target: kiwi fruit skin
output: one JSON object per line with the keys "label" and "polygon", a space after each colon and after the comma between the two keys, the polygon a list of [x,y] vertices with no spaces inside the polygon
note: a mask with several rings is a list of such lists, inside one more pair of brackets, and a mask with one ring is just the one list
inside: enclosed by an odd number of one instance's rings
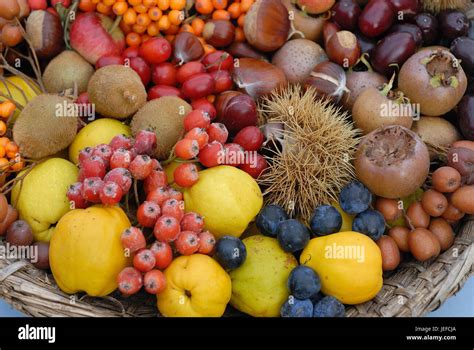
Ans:
{"label": "kiwi fruit skin", "polygon": [[78,114],[72,116],[58,115],[58,109],[67,104],[72,103],[72,101],[64,97],[48,94],[43,94],[35,97],[27,104],[18,117],[13,127],[13,139],[18,144],[21,154],[25,157],[35,159],[39,159],[56,153],[68,147],[72,142],[77,134],[78,120]]}
{"label": "kiwi fruit skin", "polygon": [[157,137],[157,145],[154,151],[153,156],[160,160],[168,158],[175,144],[184,134],[184,118],[193,109],[186,101],[174,96],[166,96],[147,102],[134,116],[131,122],[131,127],[134,137],[140,130],[150,129],[154,131]]}
{"label": "kiwi fruit skin", "polygon": [[89,81],[87,90],[89,99],[91,103],[95,104],[96,112],[103,116],[122,120],[128,118],[145,105],[147,98],[146,90],[138,74],[131,68],[120,65],[109,65],[99,69],[94,73]]}
{"label": "kiwi fruit skin", "polygon": [[79,94],[87,91],[88,82],[94,73],[94,68],[81,56],[74,51],[66,50],[50,61],[43,74],[43,82],[48,93],[59,93],[64,91],[67,89],[72,89],[77,85],[77,93]]}

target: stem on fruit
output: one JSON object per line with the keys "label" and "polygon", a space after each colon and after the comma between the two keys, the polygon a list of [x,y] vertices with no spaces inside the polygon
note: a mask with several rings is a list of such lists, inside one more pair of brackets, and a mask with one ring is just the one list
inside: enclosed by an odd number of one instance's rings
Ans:
{"label": "stem on fruit", "polygon": [[108,31],[109,34],[113,34],[112,33],[119,25],[122,18],[122,16],[117,16],[113,23],[113,25],[111,27]]}
{"label": "stem on fruit", "polygon": [[304,40],[305,36],[303,32],[296,30],[295,25],[294,27],[294,22],[292,19],[290,22],[290,31],[287,37],[287,42],[291,38],[296,34],[300,35]]}
{"label": "stem on fruit", "polygon": [[380,92],[382,95],[387,96],[388,94],[392,89],[395,77],[395,73],[394,73],[391,78],[389,82],[383,85],[383,87],[381,91]]}
{"label": "stem on fruit", "polygon": [[359,57],[358,61],[348,70],[351,72],[353,71],[353,67],[359,65],[357,64],[361,63],[366,67],[368,72],[373,72],[373,69],[371,65],[368,61],[368,57],[369,57],[368,53],[364,53]]}
{"label": "stem on fruit", "polygon": [[140,203],[139,204],[138,188],[138,182],[135,178],[134,180],[134,184],[133,182],[134,190],[134,194],[137,207],[139,207]]}

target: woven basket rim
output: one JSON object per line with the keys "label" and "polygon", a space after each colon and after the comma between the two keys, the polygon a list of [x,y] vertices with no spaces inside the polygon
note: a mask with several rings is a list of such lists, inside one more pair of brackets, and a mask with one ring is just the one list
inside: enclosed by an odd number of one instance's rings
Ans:
{"label": "woven basket rim", "polygon": [[[374,299],[363,304],[347,307],[345,316],[352,317],[417,317],[436,309],[448,298],[460,290],[466,281],[474,272],[474,216],[469,216],[460,226],[453,246],[434,260],[422,263],[410,259],[402,263],[394,273],[384,276],[384,284],[382,289]],[[51,274],[34,268],[29,262],[0,259],[0,297],[19,311],[31,316],[66,317],[154,317],[158,316],[155,297],[142,293],[126,298],[116,292],[109,296],[98,298],[93,298],[82,294],[68,295],[59,290]],[[232,316],[240,313],[230,310],[224,316]],[[0,245],[5,245],[1,240]]]}

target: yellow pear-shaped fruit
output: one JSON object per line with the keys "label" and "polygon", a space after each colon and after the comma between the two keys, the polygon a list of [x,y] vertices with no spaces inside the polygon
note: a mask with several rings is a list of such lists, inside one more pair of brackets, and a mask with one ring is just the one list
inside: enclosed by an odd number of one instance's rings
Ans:
{"label": "yellow pear-shaped fruit", "polygon": [[109,294],[117,288],[117,274],[129,264],[129,259],[121,244],[121,233],[131,225],[126,215],[120,207],[106,207],[96,206],[85,209],[78,209],[71,211],[61,218],[54,231],[51,239],[49,256],[51,269],[56,282],[63,292],[70,294],[84,292],[91,296],[104,296]]}
{"label": "yellow pear-shaped fruit", "polygon": [[109,118],[102,118],[97,120],[96,120],[87,125],[79,131],[69,148],[69,159],[76,164],[78,163],[78,157],[81,150],[87,147],[93,147],[102,144],[108,144],[115,136],[120,135],[130,136],[131,132],[130,127],[117,120]]}
{"label": "yellow pear-shaped fruit", "polygon": [[321,290],[324,294],[333,296],[345,304],[357,304],[365,302],[375,297],[383,285],[382,270],[382,259],[380,250],[376,243],[367,236],[357,232],[347,231],[312,239],[300,255],[300,263],[309,266],[319,275],[322,286]]}
{"label": "yellow pear-shaped fruit", "polygon": [[[77,181],[78,170],[74,164],[62,158],[50,158],[37,165],[24,177],[23,181],[19,181],[13,189],[11,199],[12,205],[18,209],[20,218],[26,221],[31,227],[36,240],[49,242],[52,233],[51,226],[57,223],[59,219],[71,209],[69,201],[66,195],[69,186]],[[22,176],[25,172],[21,172],[18,176]]]}
{"label": "yellow pear-shaped fruit", "polygon": [[185,208],[187,212],[191,211],[196,212],[205,218],[205,228],[219,238],[225,235],[230,235],[238,237],[244,232],[250,222],[256,217],[263,205],[263,196],[259,187],[255,180],[245,172],[232,166],[217,166],[199,172],[199,181],[184,192]]}
{"label": "yellow pear-shaped fruit", "polygon": [[218,317],[222,316],[229,301],[231,296],[231,281],[229,276],[218,263],[207,255],[197,254],[187,256],[181,256],[175,259],[164,272],[167,281],[165,290],[157,296],[157,306],[160,313],[166,317]]}
{"label": "yellow pear-shaped fruit", "polygon": [[256,235],[244,239],[243,242],[246,248],[247,255],[245,261],[240,267],[230,272],[230,276],[232,280],[232,292],[231,305],[241,311],[255,317],[276,317],[280,315],[280,308],[289,296],[289,291],[287,285],[287,280],[290,272],[299,264],[293,255],[284,251],[280,246],[277,240],[273,238],[260,235]]}

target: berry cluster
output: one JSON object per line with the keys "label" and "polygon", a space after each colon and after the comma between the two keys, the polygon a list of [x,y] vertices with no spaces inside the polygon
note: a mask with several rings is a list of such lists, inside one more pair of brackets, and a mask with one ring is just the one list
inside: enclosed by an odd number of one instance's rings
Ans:
{"label": "berry cluster", "polygon": [[208,231],[203,231],[204,221],[202,217],[193,212],[184,213],[184,207],[181,193],[172,189],[161,187],[149,193],[145,202],[140,205],[137,212],[137,218],[140,225],[146,228],[153,228],[153,234],[156,239],[148,248],[145,235],[139,227],[130,227],[123,232],[121,237],[122,245],[126,252],[133,255],[133,267],[127,267],[117,277],[120,291],[126,295],[136,294],[143,286],[149,294],[159,294],[166,286],[166,276],[160,271],[167,268],[173,260],[173,247],[176,254],[185,255],[191,255],[195,253],[206,254],[212,254],[216,243],[215,237]]}
{"label": "berry cluster", "polygon": [[109,144],[101,144],[94,147],[88,147],[82,150],[79,155],[79,172],[78,181],[70,186],[67,193],[72,208],[82,209],[92,204],[114,205],[120,202],[123,196],[129,192],[133,181],[143,180],[145,188],[153,188],[166,183],[166,176],[157,160],[149,157],[156,145],[156,136],[154,132],[142,129],[136,136],[135,140],[119,135],[113,138]]}
{"label": "berry cluster", "polygon": [[[213,116],[209,113],[200,109],[195,109],[188,114],[184,120],[184,126],[186,133],[183,139],[176,143],[174,151],[176,156],[181,159],[186,160],[198,159],[201,164],[208,168],[220,165],[227,165],[236,166],[248,173],[256,179],[268,165],[264,157],[256,153],[261,147],[264,140],[264,136],[260,129],[254,126],[249,126],[241,130],[234,138],[232,143],[226,143],[229,137],[229,133],[225,125],[221,123],[211,123]],[[175,183],[182,187],[189,187],[198,181],[198,169],[194,163],[183,163],[175,169],[174,175]],[[249,161],[250,152],[254,152],[255,162]]]}

